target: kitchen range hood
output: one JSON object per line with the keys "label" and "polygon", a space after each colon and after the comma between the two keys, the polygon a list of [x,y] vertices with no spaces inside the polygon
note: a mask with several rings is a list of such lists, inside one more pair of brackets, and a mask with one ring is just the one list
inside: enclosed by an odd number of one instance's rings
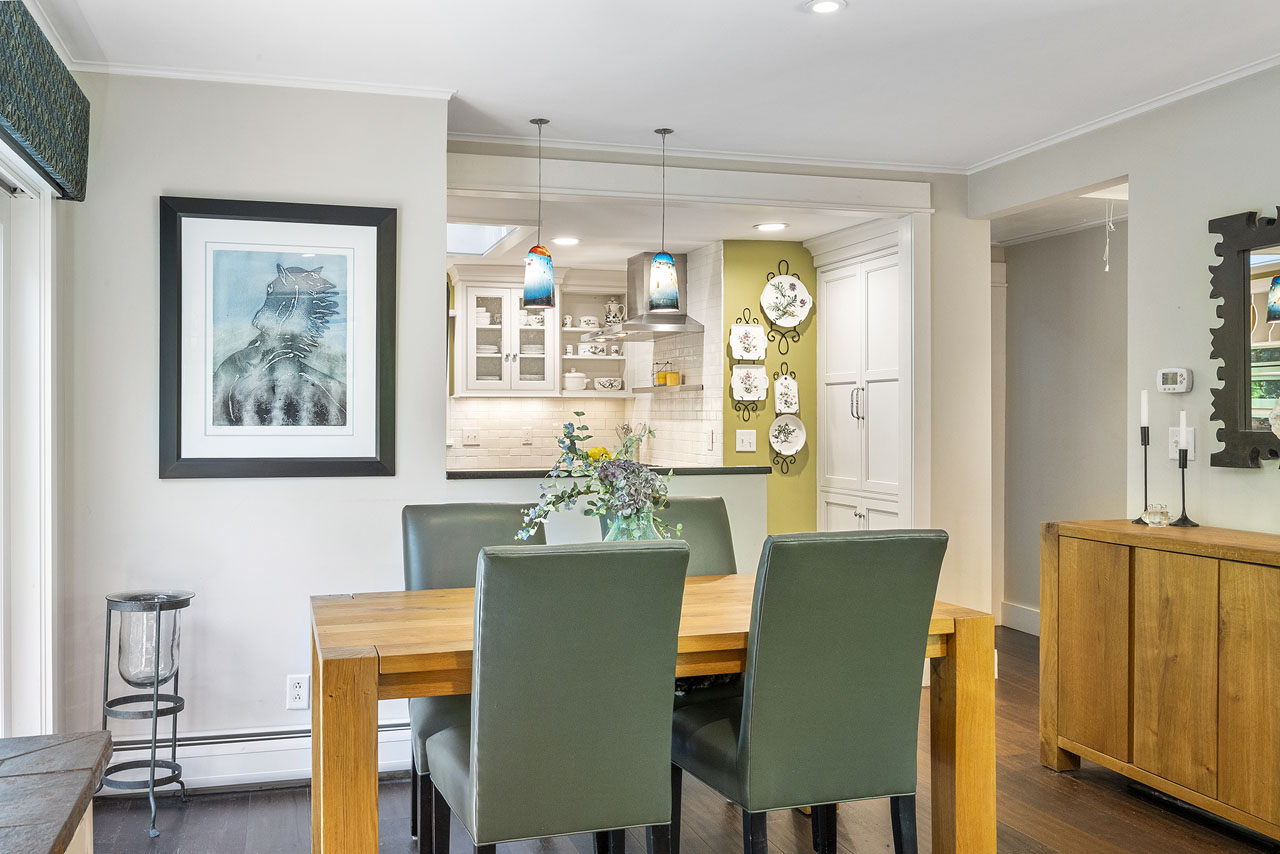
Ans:
{"label": "kitchen range hood", "polygon": [[687,254],[673,254],[677,274],[679,297],[676,311],[649,312],[649,280],[654,252],[648,252],[629,257],[627,267],[628,293],[628,312],[630,317],[619,326],[606,327],[597,333],[583,334],[583,341],[646,340],[655,336],[705,331],[703,324],[689,317],[687,312]]}

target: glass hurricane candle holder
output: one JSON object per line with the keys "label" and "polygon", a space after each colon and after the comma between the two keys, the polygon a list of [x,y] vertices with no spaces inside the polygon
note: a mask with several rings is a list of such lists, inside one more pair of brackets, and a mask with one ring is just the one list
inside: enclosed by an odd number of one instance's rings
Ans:
{"label": "glass hurricane candle holder", "polygon": [[[177,610],[151,611],[123,611],[120,616],[117,663],[120,677],[133,688],[152,688],[156,683],[157,675],[161,686],[173,679],[179,657],[181,612]],[[166,592],[127,594],[140,604],[153,606],[157,602],[173,601],[178,594]],[[159,631],[160,645],[156,646],[156,621],[160,622]]]}

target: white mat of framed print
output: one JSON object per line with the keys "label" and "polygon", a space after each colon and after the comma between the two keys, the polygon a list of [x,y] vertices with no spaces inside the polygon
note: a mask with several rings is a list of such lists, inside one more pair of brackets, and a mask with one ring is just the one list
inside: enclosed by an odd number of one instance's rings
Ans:
{"label": "white mat of framed print", "polygon": [[[381,209],[162,198],[162,223],[169,216],[171,229],[162,228],[162,374],[161,475],[167,477],[359,475],[392,473],[386,439],[394,388],[379,375],[394,368],[394,210]],[[175,453],[167,455],[166,437],[176,441]],[[390,341],[385,340],[387,312],[391,312]],[[177,384],[165,383],[166,369]],[[177,371],[165,361],[176,357]]]}

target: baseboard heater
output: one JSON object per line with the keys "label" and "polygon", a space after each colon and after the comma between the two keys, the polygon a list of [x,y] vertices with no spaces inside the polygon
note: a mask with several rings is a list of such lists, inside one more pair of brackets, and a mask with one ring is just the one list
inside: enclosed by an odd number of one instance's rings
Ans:
{"label": "baseboard heater", "polygon": [[[311,737],[311,728],[302,729],[247,732],[230,734],[178,735],[178,748],[187,748],[203,746],[216,746],[288,740]],[[118,753],[140,750],[150,750],[151,744],[150,739],[140,738],[138,739],[121,739],[113,741],[113,750]],[[378,733],[406,731],[410,728],[408,722],[379,723]],[[158,739],[158,747],[165,750],[169,748],[170,740],[161,733]]]}

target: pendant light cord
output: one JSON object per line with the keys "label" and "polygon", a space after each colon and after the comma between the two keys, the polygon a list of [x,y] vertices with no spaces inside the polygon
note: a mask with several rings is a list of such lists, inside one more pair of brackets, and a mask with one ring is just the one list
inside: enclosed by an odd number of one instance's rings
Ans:
{"label": "pendant light cord", "polygon": [[665,144],[667,136],[675,131],[669,128],[658,128],[653,131],[661,136],[661,204],[662,208],[661,217],[662,228],[661,235],[661,251],[665,253]]}
{"label": "pendant light cord", "polygon": [[537,244],[542,245],[541,238],[542,208],[542,124],[538,124],[538,217]]}

